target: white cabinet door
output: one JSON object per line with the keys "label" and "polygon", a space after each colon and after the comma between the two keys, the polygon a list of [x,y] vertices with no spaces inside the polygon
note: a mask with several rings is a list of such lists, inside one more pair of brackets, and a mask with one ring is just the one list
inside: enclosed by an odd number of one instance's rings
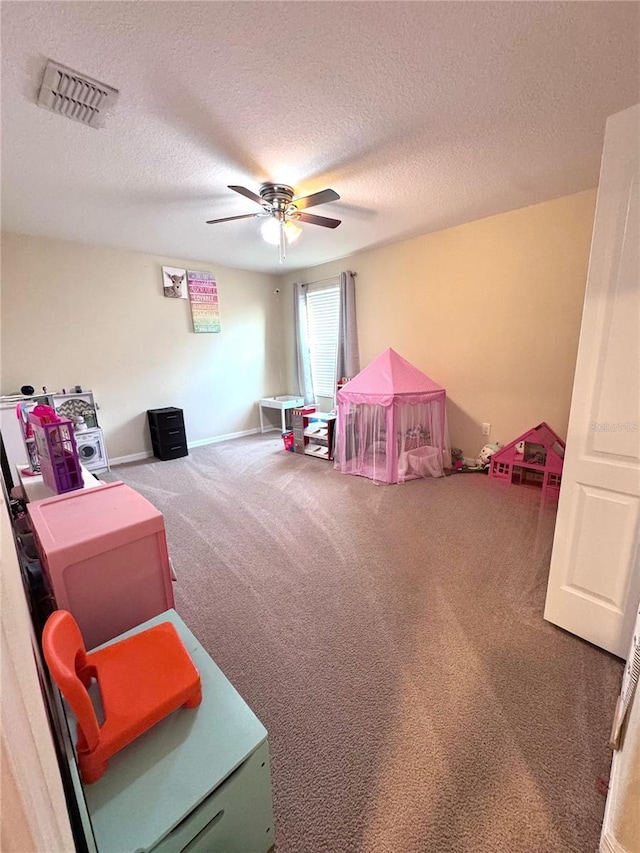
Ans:
{"label": "white cabinet door", "polygon": [[562,482],[544,618],[623,658],[628,650],[640,593],[640,105],[612,116],[607,123],[593,235]]}

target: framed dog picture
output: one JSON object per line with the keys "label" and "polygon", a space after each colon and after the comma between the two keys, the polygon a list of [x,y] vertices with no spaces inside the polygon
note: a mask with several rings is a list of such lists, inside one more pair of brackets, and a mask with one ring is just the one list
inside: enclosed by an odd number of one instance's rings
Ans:
{"label": "framed dog picture", "polygon": [[163,266],[162,271],[163,288],[165,297],[174,298],[188,299],[187,277],[187,273],[186,269],[182,269]]}

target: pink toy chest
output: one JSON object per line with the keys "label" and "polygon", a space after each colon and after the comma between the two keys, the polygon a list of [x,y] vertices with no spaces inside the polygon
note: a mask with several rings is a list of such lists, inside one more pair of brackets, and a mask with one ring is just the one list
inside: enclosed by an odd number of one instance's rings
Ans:
{"label": "pink toy chest", "polygon": [[175,606],[171,578],[163,515],[141,495],[120,481],[31,503],[28,507],[40,555],[58,607],[70,611],[77,620],[88,650]]}

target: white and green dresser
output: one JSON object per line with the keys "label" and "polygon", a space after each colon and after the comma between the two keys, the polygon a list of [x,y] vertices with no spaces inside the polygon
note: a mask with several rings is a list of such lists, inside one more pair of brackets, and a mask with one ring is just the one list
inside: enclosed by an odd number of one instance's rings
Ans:
{"label": "white and green dresser", "polygon": [[[97,853],[267,853],[274,844],[274,833],[267,731],[173,609],[169,610],[115,639],[121,639],[166,620],[175,625],[201,676],[203,695],[202,704],[195,710],[179,709],[112,758],[104,776],[92,785],[81,785],[77,772],[73,773],[80,798],[84,797],[90,829]],[[69,709],[64,707],[71,738],[75,744],[75,721]]]}

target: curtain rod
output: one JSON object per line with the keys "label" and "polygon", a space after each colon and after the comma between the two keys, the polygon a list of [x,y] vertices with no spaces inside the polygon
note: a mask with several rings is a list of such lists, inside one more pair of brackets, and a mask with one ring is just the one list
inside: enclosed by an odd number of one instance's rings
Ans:
{"label": "curtain rod", "polygon": [[[301,284],[301,286],[305,286],[321,284],[327,282],[332,281],[340,277],[339,276],[333,276],[326,279],[319,280],[306,282]],[[357,277],[358,273],[353,271],[348,271],[354,278]]]}

